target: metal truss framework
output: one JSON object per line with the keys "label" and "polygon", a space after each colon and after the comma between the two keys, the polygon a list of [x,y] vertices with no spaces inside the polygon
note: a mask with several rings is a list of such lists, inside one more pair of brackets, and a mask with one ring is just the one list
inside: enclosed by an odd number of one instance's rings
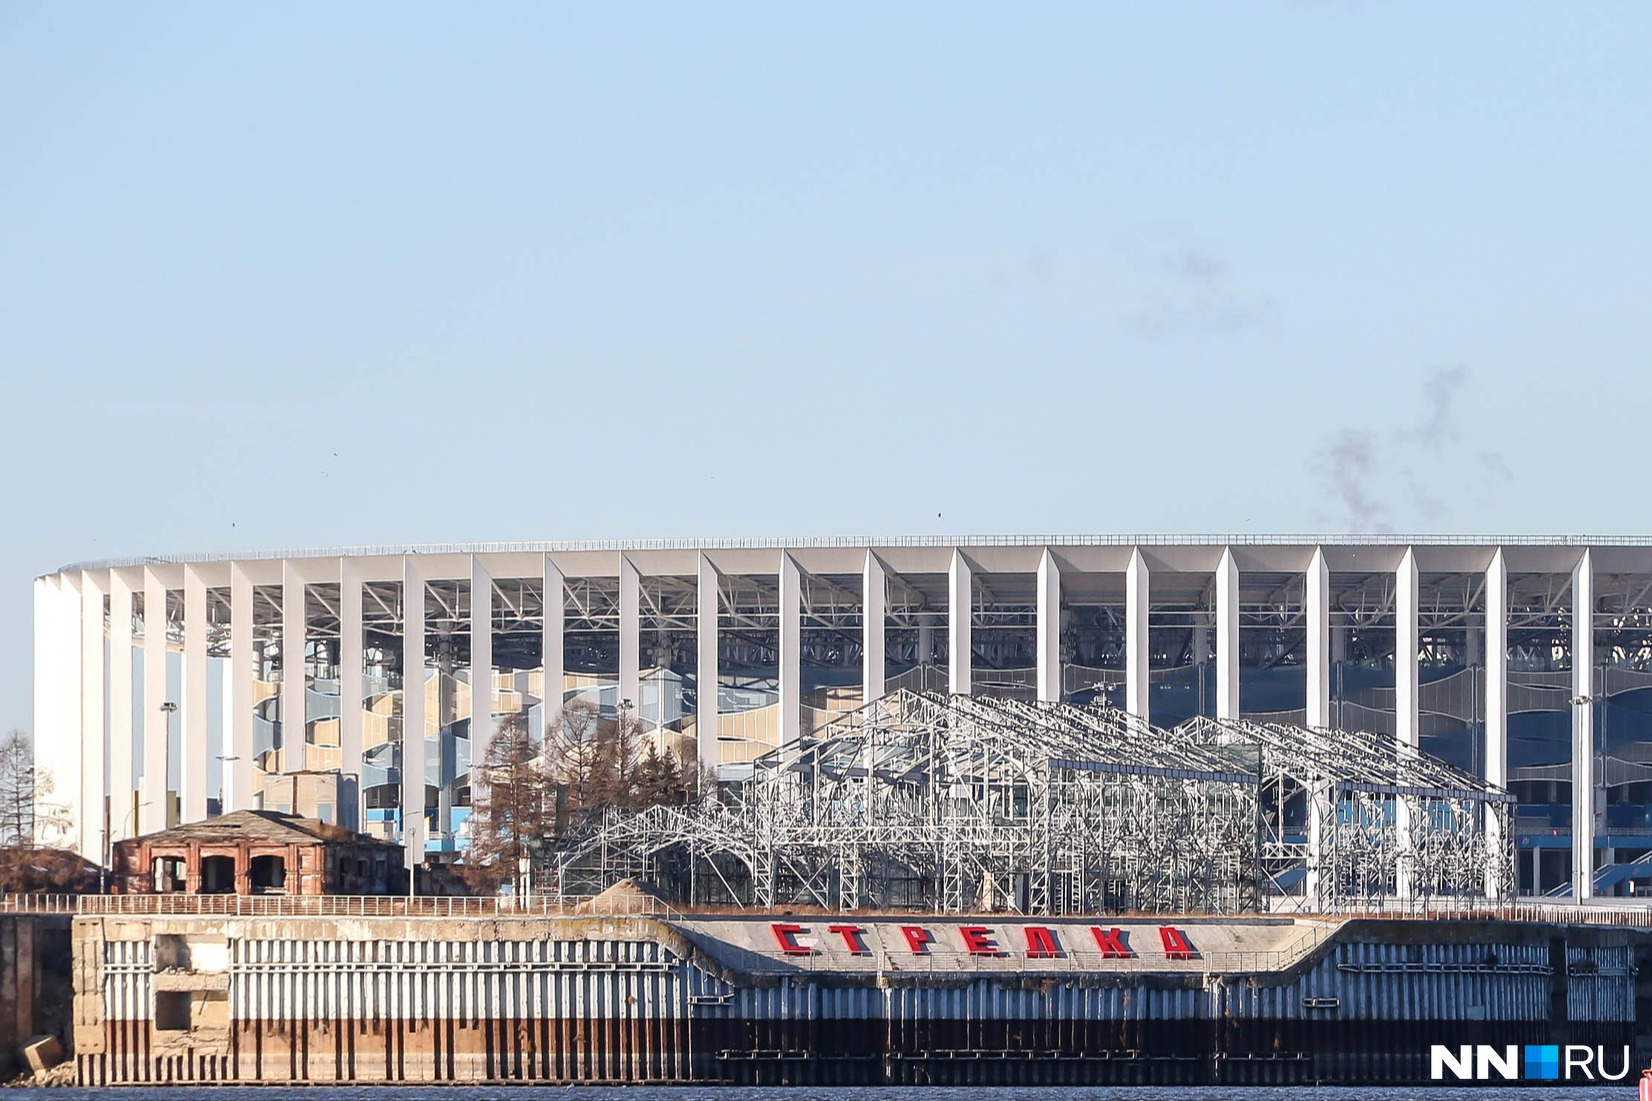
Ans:
{"label": "metal truss framework", "polygon": [[1387,738],[1235,720],[1198,719],[1166,731],[1116,709],[898,690],[835,721],[795,748],[761,757],[750,780],[729,786],[717,801],[608,816],[563,841],[553,856],[551,889],[570,894],[605,888],[627,875],[651,878],[690,903],[737,902],[767,908],[801,903],[837,909],[918,907],[952,913],[995,908],[1037,913],[1133,911],[1228,913],[1291,905],[1317,910],[1433,896],[1512,897],[1514,863],[1508,794]]}

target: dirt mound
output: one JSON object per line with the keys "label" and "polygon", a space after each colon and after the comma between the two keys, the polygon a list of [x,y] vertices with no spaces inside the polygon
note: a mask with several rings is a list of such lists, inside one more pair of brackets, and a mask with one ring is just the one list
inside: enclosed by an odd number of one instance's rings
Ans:
{"label": "dirt mound", "polygon": [[625,915],[664,913],[669,908],[667,902],[653,885],[625,877],[599,894],[574,907],[575,913]]}

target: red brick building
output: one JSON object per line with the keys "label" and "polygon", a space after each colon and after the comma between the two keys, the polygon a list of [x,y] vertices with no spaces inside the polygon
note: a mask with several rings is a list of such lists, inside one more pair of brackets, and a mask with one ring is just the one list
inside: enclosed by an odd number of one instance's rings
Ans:
{"label": "red brick building", "polygon": [[406,889],[403,848],[336,826],[279,812],[244,810],[115,843],[112,852],[113,893],[356,895],[397,893]]}

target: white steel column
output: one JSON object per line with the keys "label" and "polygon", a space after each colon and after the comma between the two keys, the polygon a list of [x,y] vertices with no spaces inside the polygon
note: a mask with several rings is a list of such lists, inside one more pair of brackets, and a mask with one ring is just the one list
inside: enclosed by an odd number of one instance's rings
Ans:
{"label": "white steel column", "polygon": [[[1396,733],[1400,755],[1414,754],[1419,744],[1418,672],[1419,620],[1419,578],[1414,552],[1408,546],[1396,572],[1395,695]],[[1397,795],[1395,824],[1399,861],[1396,871],[1396,895],[1403,900],[1413,895],[1412,838],[1412,805],[1406,796]]]}
{"label": "white steel column", "polygon": [[257,666],[255,653],[254,590],[250,579],[239,564],[232,563],[230,569],[231,587],[231,634],[230,681],[225,693],[231,700],[231,721],[226,730],[230,743],[226,762],[226,789],[224,801],[226,811],[255,809],[254,776],[254,700]]}
{"label": "white steel column", "polygon": [[199,822],[207,817],[208,728],[207,592],[205,582],[196,567],[186,566],[184,570],[184,653],[182,687],[180,766],[180,822]]}
{"label": "white steel column", "polygon": [[782,552],[779,567],[779,633],[778,643],[780,720],[779,725],[779,745],[785,748],[794,748],[801,735],[801,575],[799,567],[789,554]]}
{"label": "white steel column", "polygon": [[165,829],[169,825],[168,746],[172,715],[162,708],[162,703],[173,702],[168,695],[167,589],[159,576],[147,567],[144,571],[144,612],[143,673],[144,697],[141,727],[143,734],[143,759],[138,834]]}
{"label": "white steel column", "polygon": [[695,752],[702,767],[717,768],[720,756],[719,667],[718,636],[720,601],[719,574],[704,553],[698,555],[696,605],[696,737]]}
{"label": "white steel column", "polygon": [[886,655],[885,642],[887,583],[885,566],[873,551],[868,548],[863,573],[863,597],[862,610],[863,632],[863,704],[872,702],[882,697],[886,690]]}
{"label": "white steel column", "polygon": [[492,629],[493,613],[493,578],[474,554],[471,558],[470,598],[471,604],[471,654],[470,667],[471,683],[469,725],[471,749],[470,770],[473,806],[480,787],[480,766],[485,762],[494,733]]}
{"label": "white steel column", "polygon": [[1044,702],[1059,702],[1062,697],[1062,672],[1060,658],[1060,638],[1061,582],[1059,569],[1050,550],[1046,546],[1040,560],[1037,577],[1037,699]]}
{"label": "white steel column", "polygon": [[1236,719],[1240,716],[1239,573],[1231,548],[1225,548],[1216,573],[1216,709],[1216,717],[1220,719]]}
{"label": "white steel column", "polygon": [[135,813],[137,784],[134,760],[134,667],[133,634],[134,607],[132,578],[119,568],[110,573],[109,680],[109,750],[110,794],[109,835],[111,842],[136,836]]}
{"label": "white steel column", "polygon": [[105,699],[105,638],[104,599],[106,584],[96,572],[84,571],[81,575],[81,697],[80,714],[82,770],[80,800],[80,853],[84,857],[107,867],[104,850],[107,832]]}
{"label": "white steel column", "polygon": [[1330,702],[1331,663],[1330,649],[1329,570],[1322,548],[1316,547],[1305,576],[1306,680],[1306,706],[1305,725],[1315,728],[1331,727]]}
{"label": "white steel column", "polygon": [[[338,673],[340,704],[340,771],[355,787],[355,800],[351,819],[342,823],[350,829],[363,830],[365,821],[365,801],[363,777],[363,738],[365,725],[363,607],[363,579],[356,559],[346,555],[340,559],[340,636]],[[340,817],[345,817],[341,806]]]}
{"label": "white steel column", "polygon": [[1126,570],[1126,711],[1143,719],[1149,719],[1150,654],[1149,645],[1149,570],[1138,548],[1133,548]]}
{"label": "white steel column", "polygon": [[638,572],[627,556],[621,553],[619,568],[619,663],[618,680],[620,701],[629,700],[636,716],[641,716],[640,679],[640,580]]}
{"label": "white steel column", "polygon": [[[65,836],[60,827],[69,826],[78,786],[78,768],[69,768],[71,753],[78,765],[78,741],[73,738],[67,708],[67,672],[63,660],[66,630],[64,577],[60,574],[37,578],[34,584],[34,645],[33,754],[36,782],[33,798],[34,838],[18,838],[20,842],[36,841],[43,844],[59,844]],[[60,798],[57,792],[59,785],[67,783],[68,799]],[[68,836],[78,834],[78,825],[73,826]]]}
{"label": "white steel column", "polygon": [[954,549],[949,570],[948,594],[949,670],[948,691],[955,694],[968,694],[972,692],[972,639],[973,595],[972,572],[969,564],[958,549]]}
{"label": "white steel column", "polygon": [[307,753],[306,661],[307,643],[306,583],[291,560],[284,560],[282,572],[282,627],[281,640],[282,682],[280,691],[282,763],[284,773],[294,773],[305,770]]}
{"label": "white steel column", "polygon": [[1574,901],[1583,901],[1593,897],[1596,799],[1594,762],[1593,619],[1594,610],[1592,556],[1586,548],[1573,572],[1573,615],[1572,648],[1573,691],[1572,712],[1572,880]]}
{"label": "white steel column", "polygon": [[402,673],[403,693],[401,810],[402,814],[402,843],[406,848],[409,873],[425,859],[426,692],[425,687],[425,607],[426,601],[425,582],[413,556],[403,557],[403,636]]}
{"label": "white steel column", "polygon": [[60,813],[54,844],[71,848],[79,847],[88,812],[80,799],[87,733],[81,715],[81,683],[86,671],[82,669],[81,622],[81,573],[58,574],[58,651],[61,656],[61,671],[56,680],[59,699],[59,722],[63,733],[56,774],[52,778],[51,799]]}
{"label": "white steel column", "polygon": [[566,600],[564,575],[547,553],[543,559],[541,668],[542,682],[542,714],[548,731],[559,721],[565,697],[564,638]]}
{"label": "white steel column", "polygon": [[[1507,787],[1507,572],[1503,551],[1499,547],[1494,553],[1486,573],[1484,666],[1486,675],[1485,740],[1486,781],[1499,787]],[[1506,890],[1515,891],[1519,882],[1503,883],[1504,866],[1500,857],[1507,840],[1502,833],[1501,822],[1488,811],[1485,818],[1487,858],[1485,890],[1488,898],[1500,898]]]}

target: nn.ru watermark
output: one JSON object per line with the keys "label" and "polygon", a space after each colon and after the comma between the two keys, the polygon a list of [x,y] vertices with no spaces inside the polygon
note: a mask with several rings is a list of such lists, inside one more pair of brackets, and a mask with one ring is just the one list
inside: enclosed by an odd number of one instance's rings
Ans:
{"label": "nn.ru watermark", "polygon": [[1630,1054],[1628,1045],[1622,1047],[1621,1060],[1614,1071],[1608,1064],[1608,1048],[1583,1045],[1500,1045],[1432,1045],[1430,1053],[1430,1077],[1437,1081],[1452,1077],[1461,1080],[1519,1079],[1561,1081],[1616,1081],[1626,1077],[1630,1069]]}

